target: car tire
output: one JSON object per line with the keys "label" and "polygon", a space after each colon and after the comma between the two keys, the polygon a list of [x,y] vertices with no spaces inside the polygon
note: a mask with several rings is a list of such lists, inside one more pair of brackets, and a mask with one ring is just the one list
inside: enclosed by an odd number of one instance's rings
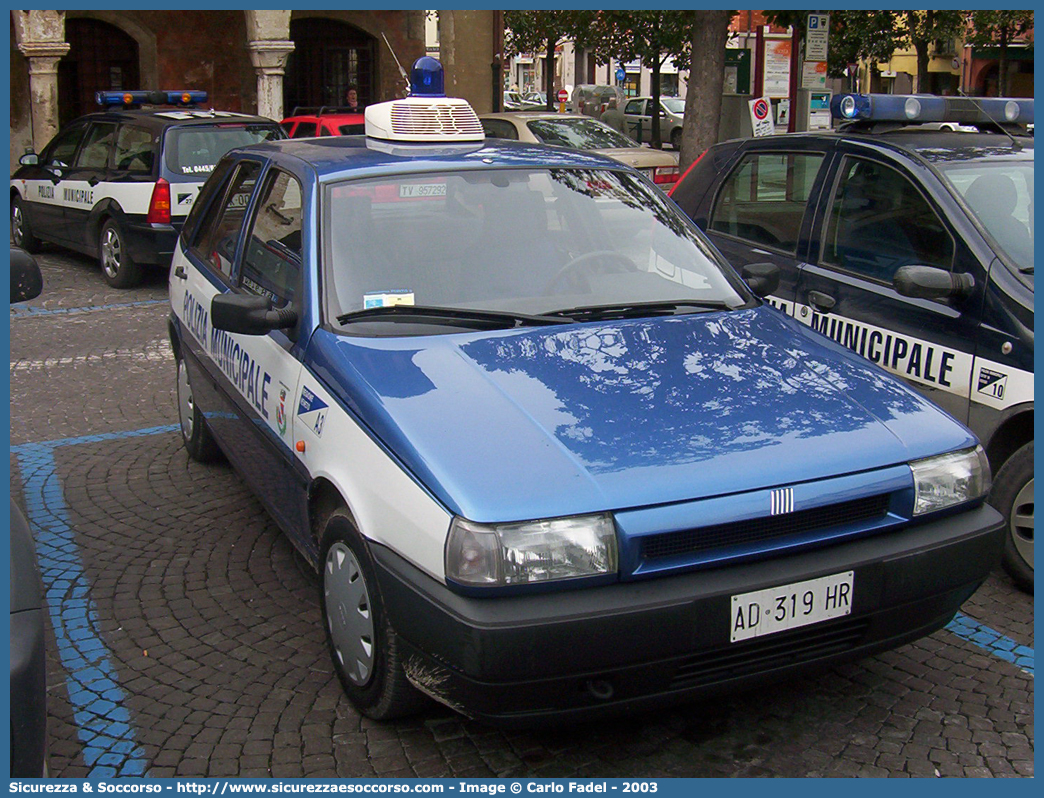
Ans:
{"label": "car tire", "polygon": [[670,142],[674,150],[679,151],[681,148],[681,143],[682,131],[680,127],[671,132],[670,138]]}
{"label": "car tire", "polygon": [[183,358],[178,357],[176,361],[177,377],[176,395],[182,440],[185,448],[192,459],[202,463],[213,462],[220,459],[223,454],[209,429],[204,416],[195,403],[186,365]]}
{"label": "car tire", "polygon": [[30,253],[36,253],[40,251],[41,243],[32,231],[26,212],[25,204],[20,197],[13,197],[11,209],[11,232],[14,245]]}
{"label": "car tire", "polygon": [[415,713],[429,703],[429,699],[417,690],[407,679],[400,656],[398,638],[385,613],[369,549],[344,510],[340,509],[331,515],[325,525],[321,558],[320,599],[323,623],[333,664],[345,692],[354,707],[368,718],[383,721]]}
{"label": "car tire", "polygon": [[1003,564],[1006,571],[1020,588],[1032,595],[1034,579],[1033,552],[1033,538],[1034,442],[1030,441],[1019,449],[1005,462],[996,475],[989,502],[1005,517],[1006,531]]}
{"label": "car tire", "polygon": [[134,287],[141,282],[142,274],[140,266],[134,262],[126,245],[125,237],[115,221],[109,218],[103,225],[100,232],[98,250],[99,263],[104,279],[111,287],[123,289]]}

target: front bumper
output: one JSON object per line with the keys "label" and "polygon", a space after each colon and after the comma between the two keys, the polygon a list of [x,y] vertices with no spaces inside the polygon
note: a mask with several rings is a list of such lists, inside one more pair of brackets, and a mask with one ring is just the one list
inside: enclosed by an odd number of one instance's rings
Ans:
{"label": "front bumper", "polygon": [[[798,674],[805,670],[891,648],[929,634],[945,625],[999,560],[1003,545],[1003,519],[985,504],[979,508],[906,529],[786,557],[606,586],[512,597],[474,598],[457,595],[383,547],[373,546],[381,593],[391,624],[399,635],[402,661],[412,682],[426,693],[470,716],[502,726],[523,726],[547,719],[578,721],[657,707]],[[739,643],[729,643],[730,600],[733,595],[847,571],[856,572],[851,615]]]}

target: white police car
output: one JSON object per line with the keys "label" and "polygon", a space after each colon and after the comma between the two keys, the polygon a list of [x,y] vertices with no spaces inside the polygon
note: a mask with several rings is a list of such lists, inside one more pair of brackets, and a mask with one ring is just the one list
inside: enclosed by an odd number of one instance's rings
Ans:
{"label": "white police car", "polygon": [[335,669],[356,708],[378,720],[411,711],[425,694],[471,716],[508,726],[649,708],[786,675],[898,645],[942,627],[983,580],[1003,547],[1002,518],[983,501],[991,482],[985,456],[971,433],[893,377],[758,299],[776,285],[773,268],[750,267],[744,282],[652,182],[628,167],[596,154],[510,142],[488,143],[470,106],[443,96],[439,63],[426,57],[414,64],[414,95],[365,109],[367,135],[277,142],[234,150],[219,163],[188,218],[172,262],[170,334],[176,360],[181,433],[190,456],[205,461],[223,450],[319,575],[323,619]]}
{"label": "white police car", "polygon": [[727,142],[709,148],[670,194],[734,265],[768,261],[781,268],[781,281],[771,300],[784,311],[904,379],[971,428],[983,442],[996,478],[990,501],[1009,520],[1004,565],[1018,585],[1033,591],[1034,323],[1034,145],[1024,128],[1033,121],[1033,100],[885,95],[843,95],[833,98],[834,115],[845,123],[835,132],[793,134]]}
{"label": "white police car", "polygon": [[48,241],[97,257],[105,280],[114,287],[127,288],[140,283],[143,266],[154,264],[167,270],[180,227],[203,182],[223,154],[233,147],[286,137],[275,121],[258,116],[196,108],[208,98],[203,91],[98,91],[97,102],[109,109],[76,119],[58,133],[41,154],[25,153],[10,182],[13,243],[31,252],[37,251],[40,241]]}

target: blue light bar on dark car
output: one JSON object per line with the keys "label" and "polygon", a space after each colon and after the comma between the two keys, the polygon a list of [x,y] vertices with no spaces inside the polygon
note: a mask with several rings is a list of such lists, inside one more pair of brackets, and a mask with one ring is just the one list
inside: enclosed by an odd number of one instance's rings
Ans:
{"label": "blue light bar on dark car", "polygon": [[137,91],[97,91],[95,97],[97,104],[108,107],[117,106],[129,106],[145,104],[187,106],[205,103],[209,97],[206,91],[198,90],[156,91],[135,90]]}
{"label": "blue light bar on dark car", "polygon": [[1026,125],[1033,123],[1033,99],[950,97],[927,95],[849,94],[839,94],[831,99],[831,112],[833,117],[842,121],[891,122],[913,123],[922,122],[950,122],[964,124]]}

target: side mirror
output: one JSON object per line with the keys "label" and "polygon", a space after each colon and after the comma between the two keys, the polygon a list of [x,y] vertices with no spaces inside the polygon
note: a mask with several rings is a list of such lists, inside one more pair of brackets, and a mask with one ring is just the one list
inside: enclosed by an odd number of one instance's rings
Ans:
{"label": "side mirror", "polygon": [[19,164],[23,166],[34,166],[39,164],[39,156],[34,152],[31,151],[26,153],[19,158]]}
{"label": "side mirror", "polygon": [[270,301],[266,297],[242,294],[219,294],[213,297],[211,305],[211,320],[214,328],[231,332],[252,335],[263,335],[274,330],[293,327],[297,324],[298,314],[292,308],[272,309]]}
{"label": "side mirror", "polygon": [[973,275],[952,273],[940,268],[920,265],[907,265],[897,270],[893,279],[893,286],[898,293],[904,296],[933,300],[948,299],[958,299],[970,295],[974,287]]}
{"label": "side mirror", "polygon": [[753,293],[760,298],[768,296],[778,288],[780,281],[780,268],[774,264],[767,262],[748,264],[742,268],[741,275]]}
{"label": "side mirror", "polygon": [[42,277],[38,264],[30,254],[19,248],[11,247],[10,253],[10,264],[11,280],[10,299],[12,303],[30,300],[38,296],[42,291],[43,284]]}

